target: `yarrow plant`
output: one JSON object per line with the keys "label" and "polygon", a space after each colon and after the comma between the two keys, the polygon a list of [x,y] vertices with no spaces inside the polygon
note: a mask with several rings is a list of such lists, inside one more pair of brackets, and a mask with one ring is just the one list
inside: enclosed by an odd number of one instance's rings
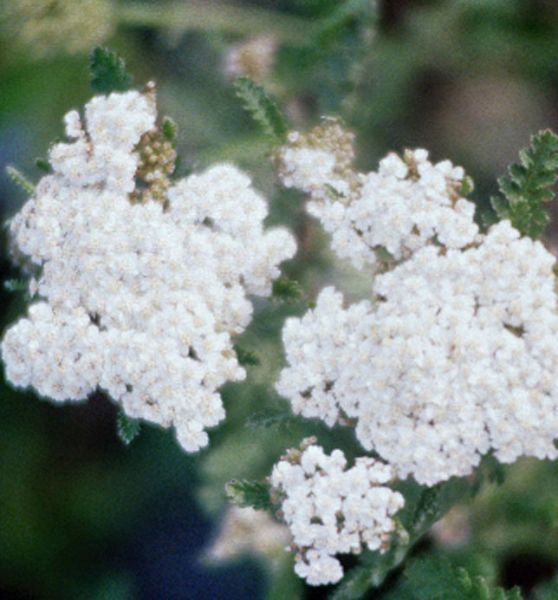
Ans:
{"label": "yarrow plant", "polygon": [[196,451],[208,443],[206,428],[218,424],[226,415],[217,389],[226,382],[244,378],[244,370],[238,362],[231,338],[243,331],[251,320],[252,306],[247,294],[270,296],[273,279],[279,275],[277,264],[295,254],[295,241],[284,229],[263,230],[267,204],[251,186],[249,178],[235,167],[224,164],[170,184],[168,179],[173,152],[165,150],[164,125],[157,118],[154,89],[151,85],[145,93],[131,91],[94,97],[85,107],[83,120],[76,110],[65,115],[66,133],[71,142],[55,144],[48,155],[53,172],[40,180],[31,199],[11,221],[10,229],[17,252],[27,259],[25,267],[31,275],[29,291],[38,300],[30,305],[28,315],[7,330],[1,346],[8,380],[18,387],[31,386],[41,395],[57,402],[84,400],[97,389],[102,390],[121,405],[127,415],[176,428],[178,440],[187,451]]}
{"label": "yarrow plant", "polygon": [[[472,181],[448,160],[434,163],[423,148],[386,155],[375,172],[361,173],[355,167],[354,135],[337,120],[329,118],[308,133],[290,132],[281,112],[259,84],[244,76],[236,82],[237,94],[271,140],[271,155],[281,184],[307,195],[306,211],[323,226],[339,259],[374,273],[369,298],[348,305],[342,292],[329,285],[282,326],[285,363],[274,385],[288,401],[302,428],[308,418],[354,430],[354,434],[306,438],[274,461],[266,480],[232,480],[225,491],[234,504],[209,555],[222,561],[249,549],[277,561],[278,545],[293,553],[295,574],[311,586],[337,584],[335,599],[364,598],[400,566],[424,534],[459,501],[475,496],[484,480],[497,478],[500,463],[512,463],[522,456],[556,459],[558,431],[558,319],[553,256],[538,239],[548,221],[546,209],[558,171],[558,137],[548,131],[539,133],[500,183],[500,192],[482,214],[471,197]],[[281,275],[279,265],[294,256],[297,243],[285,227],[267,228],[268,206],[247,175],[231,164],[219,164],[184,178],[176,178],[175,122],[158,114],[155,84],[134,91],[121,59],[105,49],[96,49],[92,61],[94,96],[81,112],[72,109],[64,118],[67,141],[51,146],[46,173],[35,187],[12,171],[32,196],[9,223],[13,257],[24,273],[30,302],[26,315],[7,328],[0,346],[7,379],[16,387],[32,389],[53,402],[79,402],[100,391],[121,407],[120,432],[127,442],[137,433],[135,418],[174,428],[180,445],[191,453],[208,445],[208,430],[226,419],[220,387],[245,377],[244,365],[259,366],[258,354],[235,345],[237,337],[249,327],[254,311],[253,297],[294,299],[303,304],[300,284]],[[521,598],[516,592],[492,591],[487,582],[440,562],[412,558],[405,573],[411,583],[394,582],[393,593],[413,599],[413,583],[419,572],[445,572],[436,598]]]}
{"label": "yarrow plant", "polygon": [[[431,486],[450,477],[468,475],[489,450],[502,462],[512,462],[522,455],[556,459],[555,441],[558,429],[558,394],[553,375],[558,365],[557,315],[553,256],[540,243],[522,235],[505,219],[481,234],[474,220],[475,205],[463,197],[464,171],[447,161],[432,165],[425,150],[407,151],[402,158],[393,153],[381,161],[379,171],[346,178],[336,172],[342,151],[325,145],[282,149],[282,180],[312,194],[308,211],[319,218],[331,235],[333,250],[357,266],[368,263],[387,271],[374,277],[372,299],[344,308],[342,294],[329,287],[320,293],[316,307],[301,319],[290,319],[282,332],[289,365],[282,373],[276,389],[290,400],[295,413],[324,420],[328,424],[353,422],[359,443],[368,451],[374,450],[394,467],[400,479],[412,474],[418,482]],[[321,174],[312,165],[314,160],[329,165]],[[389,257],[383,265],[377,255]],[[319,157],[329,155],[329,163]]]}

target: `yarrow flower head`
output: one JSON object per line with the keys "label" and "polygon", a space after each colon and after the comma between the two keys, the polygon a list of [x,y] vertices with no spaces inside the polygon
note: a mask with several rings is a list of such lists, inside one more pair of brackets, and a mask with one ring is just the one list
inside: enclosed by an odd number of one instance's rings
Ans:
{"label": "yarrow flower head", "polygon": [[391,467],[368,457],[357,458],[353,467],[346,469],[347,462],[342,450],[334,450],[329,456],[311,439],[302,443],[300,450],[291,450],[274,466],[270,480],[273,493],[280,498],[282,519],[287,523],[293,537],[293,547],[297,551],[295,572],[312,586],[336,583],[343,577],[343,568],[335,554],[361,553],[364,545],[371,550],[383,552],[388,548],[395,528],[394,515],[405,505],[403,496],[385,485],[393,476]]}
{"label": "yarrow flower head", "polygon": [[[268,213],[265,202],[251,186],[249,178],[232,165],[219,165],[171,185],[167,180],[175,157],[161,143],[150,153],[148,144],[160,140],[153,87],[145,94],[134,91],[94,97],[86,106],[84,120],[76,110],[65,115],[66,134],[72,141],[54,145],[49,156],[53,173],[41,178],[34,195],[11,221],[10,229],[17,251],[29,258],[29,267],[35,275],[30,287],[41,299],[30,306],[28,314],[7,330],[1,346],[8,381],[19,387],[33,386],[38,393],[55,401],[81,401],[98,388],[120,403],[129,416],[176,428],[178,440],[187,451],[195,451],[208,443],[206,428],[216,425],[225,415],[218,389],[225,382],[244,378],[233,348],[232,337],[244,330],[251,320],[252,306],[246,295],[270,296],[273,279],[279,275],[278,264],[295,253],[294,239],[283,229],[263,230],[263,221]],[[146,177],[148,156],[156,156],[151,164],[167,165],[159,177]]]}
{"label": "yarrow flower head", "polygon": [[460,194],[468,182],[462,168],[453,166],[449,160],[432,165],[425,150],[406,151],[402,158],[393,152],[381,161],[378,171],[365,174],[355,172],[351,166],[354,156],[352,135],[342,129],[337,122],[327,122],[306,136],[295,132],[290,134],[289,143],[280,150],[280,178],[285,186],[298,188],[311,195],[306,210],[320,221],[324,228],[332,237],[332,248],[341,258],[348,259],[358,268],[366,264],[376,264],[378,250],[388,251],[396,261],[408,257],[412,253],[435,240],[449,248],[462,248],[475,241],[479,229],[473,220],[474,205]]}
{"label": "yarrow flower head", "polygon": [[276,389],[290,400],[295,413],[320,418],[330,426],[337,422],[354,426],[358,440],[366,450],[374,451],[392,465],[398,478],[413,476],[418,482],[429,485],[457,476],[469,475],[485,453],[492,452],[500,461],[508,463],[523,455],[554,459],[558,456],[554,441],[558,435],[558,389],[554,374],[558,366],[558,324],[553,256],[539,243],[523,237],[505,220],[481,234],[474,220],[474,205],[460,196],[464,172],[447,162],[431,165],[424,150],[416,150],[400,158],[392,154],[381,162],[379,172],[361,176],[363,186],[348,198],[311,200],[311,209],[331,232],[333,249],[358,264],[377,261],[374,251],[380,247],[392,255],[388,272],[375,276],[372,299],[344,308],[342,295],[331,287],[321,291],[315,308],[299,319],[289,318],[282,333],[289,365],[282,372]]}

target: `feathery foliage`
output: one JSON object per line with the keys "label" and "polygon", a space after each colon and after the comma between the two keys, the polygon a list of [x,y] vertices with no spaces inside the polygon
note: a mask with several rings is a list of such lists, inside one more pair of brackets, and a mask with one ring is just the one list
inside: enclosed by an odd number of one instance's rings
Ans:
{"label": "feathery foliage", "polygon": [[518,589],[507,591],[501,588],[492,588],[484,578],[479,576],[473,577],[463,568],[455,567],[446,557],[435,555],[430,555],[409,561],[401,579],[393,591],[386,596],[386,600],[522,600],[522,595]]}
{"label": "feathery foliage", "polygon": [[250,113],[254,120],[259,124],[266,135],[274,144],[279,145],[285,141],[288,131],[288,127],[284,118],[280,110],[276,104],[267,94],[263,87],[247,77],[240,77],[235,83],[236,95],[242,100],[245,110]]}
{"label": "feathery foliage", "polygon": [[269,493],[269,483],[251,480],[232,480],[226,484],[225,491],[228,499],[233,503],[241,507],[250,507],[261,510],[267,510],[272,508],[272,504]]}
{"label": "feathery foliage", "polygon": [[90,67],[91,87],[95,92],[107,94],[111,92],[128,90],[133,85],[133,77],[127,72],[124,60],[117,55],[114,51],[104,47],[96,47],[92,52],[90,56]]}
{"label": "feathery foliage", "polygon": [[558,177],[558,136],[549,130],[545,130],[532,137],[530,146],[520,152],[520,162],[512,165],[509,169],[507,174],[498,180],[501,196],[493,197],[492,206],[500,219],[509,219],[514,227],[523,234],[535,239],[543,233],[549,222],[550,218],[546,205],[554,199],[553,187]]}

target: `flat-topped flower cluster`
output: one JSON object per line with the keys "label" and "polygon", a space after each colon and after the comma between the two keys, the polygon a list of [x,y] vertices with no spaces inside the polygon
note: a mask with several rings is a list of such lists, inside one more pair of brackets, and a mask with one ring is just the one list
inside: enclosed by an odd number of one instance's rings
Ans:
{"label": "flat-topped flower cluster", "polygon": [[[425,151],[406,152],[402,159],[392,154],[382,161],[378,172],[358,176],[359,186],[338,186],[334,169],[319,184],[303,187],[293,174],[311,171],[307,164],[289,163],[287,184],[294,182],[311,194],[310,212],[318,216],[331,235],[334,251],[356,264],[378,263],[377,250],[389,252],[388,272],[375,276],[372,299],[344,308],[342,295],[330,287],[321,292],[315,308],[299,319],[288,319],[282,335],[289,365],[283,370],[276,389],[290,400],[295,413],[322,419],[330,426],[337,422],[354,424],[357,438],[366,450],[378,452],[400,479],[412,474],[418,482],[431,485],[454,476],[469,475],[482,456],[491,451],[502,462],[511,462],[524,455],[555,459],[558,455],[554,442],[558,434],[558,323],[553,256],[540,243],[521,236],[507,221],[501,221],[482,234],[474,220],[474,206],[459,194],[464,172],[447,161],[432,165]],[[331,148],[309,147],[308,152],[329,152],[332,165],[338,164]],[[282,155],[285,161],[290,156],[287,148]]]}
{"label": "flat-topped flower cluster", "polygon": [[[8,380],[20,387],[33,386],[39,394],[55,401],[79,401],[99,388],[121,404],[128,415],[176,428],[178,440],[187,451],[194,451],[207,444],[206,428],[217,424],[225,415],[218,389],[224,382],[242,379],[245,371],[239,366],[231,337],[243,331],[251,320],[252,306],[247,294],[270,296],[272,280],[279,275],[278,264],[295,253],[295,242],[287,230],[263,230],[267,204],[251,186],[249,178],[231,165],[219,165],[175,183],[161,200],[159,184],[157,201],[144,194],[137,195],[141,140],[156,138],[158,126],[154,93],[130,92],[95,97],[86,105],[84,122],[76,110],[66,114],[66,134],[73,141],[54,145],[49,156],[53,173],[42,178],[33,196],[10,223],[16,251],[27,257],[36,277],[30,287],[40,299],[29,307],[29,314],[7,330],[1,347]],[[146,183],[167,175],[154,172]]]}
{"label": "flat-topped flower cluster", "polygon": [[280,494],[282,516],[290,529],[297,554],[295,572],[312,586],[335,583],[343,577],[343,568],[335,554],[360,553],[364,546],[381,552],[385,550],[395,529],[393,517],[404,505],[403,495],[384,485],[394,476],[391,467],[368,457],[357,458],[353,467],[346,469],[347,462],[342,450],[335,450],[328,456],[321,447],[313,444],[307,446],[303,441],[302,450],[292,450],[275,465],[270,480],[274,492]]}

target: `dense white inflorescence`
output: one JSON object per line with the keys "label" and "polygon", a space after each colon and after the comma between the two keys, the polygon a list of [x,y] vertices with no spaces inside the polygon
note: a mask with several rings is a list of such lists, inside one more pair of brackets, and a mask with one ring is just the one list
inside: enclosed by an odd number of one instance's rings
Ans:
{"label": "dense white inflorescence", "polygon": [[336,583],[343,577],[343,567],[335,555],[361,552],[363,545],[374,551],[386,551],[395,528],[393,517],[404,505],[404,496],[384,485],[393,477],[391,467],[368,457],[357,458],[353,467],[346,470],[346,460],[342,451],[336,449],[328,456],[319,445],[309,445],[301,451],[292,451],[275,465],[270,479],[273,491],[280,495],[282,517],[289,527],[297,553],[295,572],[310,585],[320,585]]}
{"label": "dense white inflorescence", "polygon": [[378,171],[365,174],[355,173],[348,168],[351,158],[345,140],[341,156],[334,141],[329,139],[328,130],[339,125],[327,124],[315,132],[312,144],[301,143],[299,134],[291,134],[289,145],[280,150],[280,176],[284,186],[297,188],[311,195],[306,210],[319,220],[332,239],[332,249],[342,258],[349,259],[357,268],[377,262],[377,249],[387,250],[395,260],[406,258],[433,240],[449,248],[462,248],[475,241],[478,231],[477,225],[473,222],[474,204],[459,195],[464,182],[464,171],[447,160],[432,165],[425,150],[407,151],[402,159],[394,153],[381,160]]}
{"label": "dense white inflorescence", "polygon": [[43,177],[34,194],[10,223],[16,250],[27,257],[38,276],[31,286],[41,299],[30,307],[29,314],[7,330],[1,347],[8,380],[20,387],[32,386],[42,395],[57,401],[82,400],[99,387],[121,404],[128,415],[176,428],[178,440],[187,451],[194,451],[207,444],[206,428],[216,425],[225,416],[218,388],[227,381],[243,379],[245,373],[238,363],[230,337],[243,331],[251,320],[252,306],[246,294],[270,295],[272,280],[279,275],[277,264],[295,254],[295,240],[283,229],[264,231],[263,222],[268,212],[264,200],[252,189],[249,178],[231,165],[218,165],[199,175],[193,175],[171,187],[164,202],[133,203],[139,156],[135,150],[143,136],[156,128],[156,109],[153,95],[131,92],[95,97],[85,107],[85,126],[76,110],[65,115],[66,132],[72,143],[54,145],[49,155],[54,174]]}
{"label": "dense white inflorescence", "polygon": [[[365,449],[376,452],[393,466],[400,479],[412,474],[418,482],[431,485],[454,476],[468,475],[488,451],[507,464],[524,455],[550,459],[558,456],[554,441],[558,435],[558,324],[553,256],[539,243],[523,237],[505,220],[481,234],[474,220],[474,205],[460,196],[464,172],[447,161],[432,165],[423,150],[407,151],[402,159],[392,153],[380,163],[379,172],[361,175],[349,193],[325,194],[326,186],[335,187],[332,164],[337,160],[334,146],[328,146],[332,159],[315,168],[301,159],[301,147],[283,149],[283,177],[291,170],[286,181],[311,194],[309,211],[318,216],[331,235],[333,248],[356,265],[377,262],[376,250],[388,250],[388,271],[374,278],[372,299],[344,308],[342,295],[329,287],[319,295],[316,308],[300,319],[289,318],[282,333],[288,361],[277,385],[278,391],[290,400],[295,413],[324,420],[330,426],[337,422],[354,425],[356,436]],[[331,175],[319,185],[315,178],[323,171]],[[287,169],[289,156],[297,159]],[[308,151],[317,152],[315,143]]]}
{"label": "dense white inflorescence", "polygon": [[522,455],[557,458],[554,442],[558,431],[558,387],[555,376],[558,365],[558,325],[553,269],[555,259],[540,243],[521,237],[506,220],[492,227],[479,245],[465,250],[426,246],[388,273],[377,276],[373,287],[377,303],[364,301],[344,309],[342,295],[329,287],[321,292],[316,307],[301,319],[289,319],[282,333],[289,365],[282,373],[276,389],[291,400],[294,412],[323,419],[328,425],[354,419],[357,438],[366,450],[374,450],[394,467],[399,478],[411,474],[421,483],[431,485],[454,476],[468,475],[490,449],[501,462],[512,462]]}

